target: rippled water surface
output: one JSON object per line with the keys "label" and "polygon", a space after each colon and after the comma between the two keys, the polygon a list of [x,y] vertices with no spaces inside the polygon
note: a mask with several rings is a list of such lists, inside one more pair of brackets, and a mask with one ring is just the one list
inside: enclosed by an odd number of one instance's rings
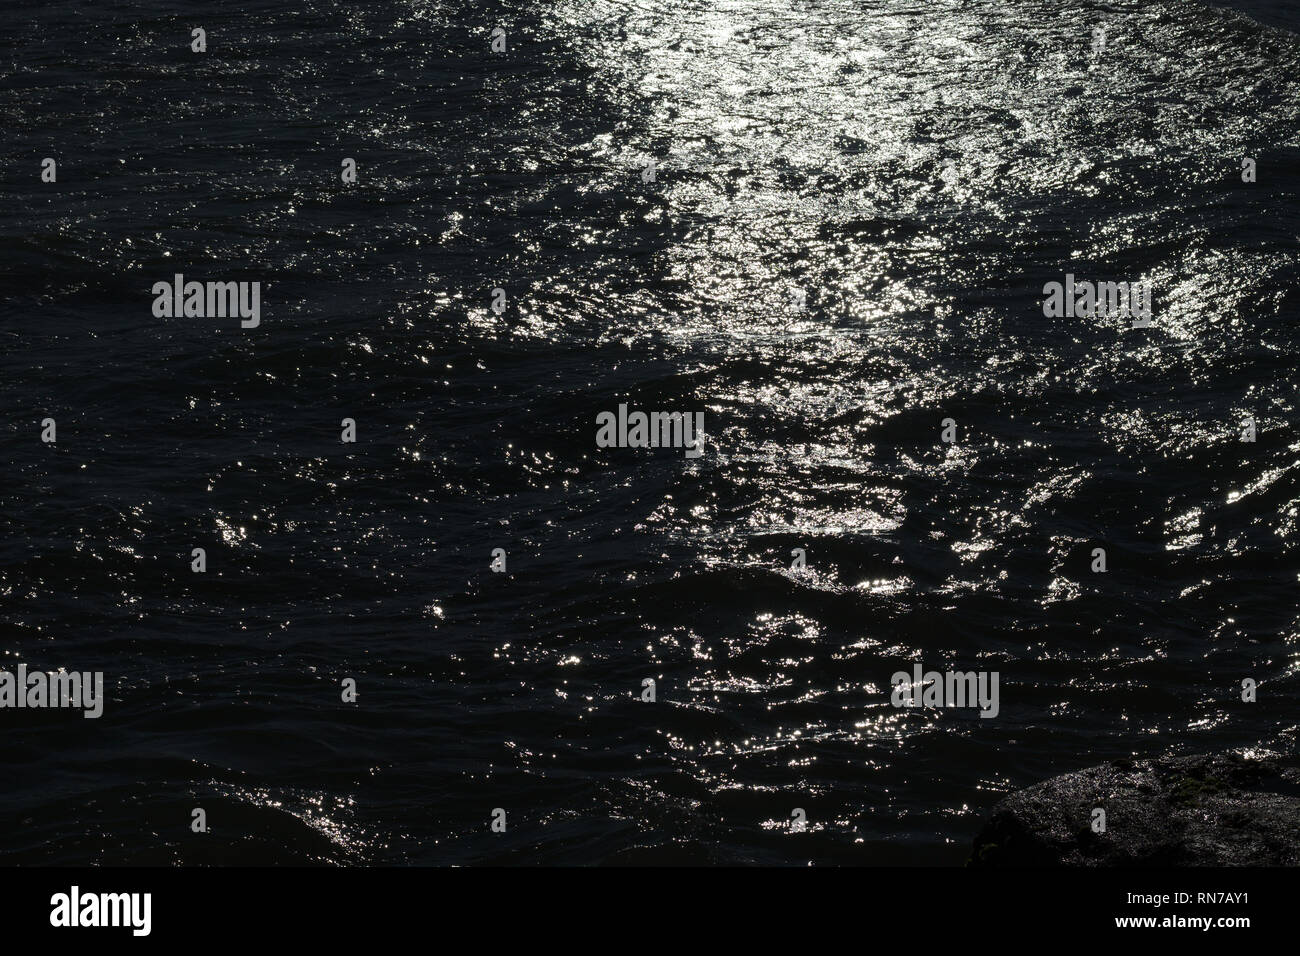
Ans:
{"label": "rippled water surface", "polygon": [[[1295,370],[1300,284],[1300,14],[1285,4],[1042,0],[659,0],[497,4],[394,2],[286,5],[11,3],[1,35],[0,308],[0,666],[105,671],[110,689],[104,717],[3,710],[0,863],[963,862],[983,816],[1005,791],[1113,757],[1241,747],[1296,749],[1300,467]],[[889,677],[913,665],[1000,672],[1001,713],[893,708]],[[1066,275],[1153,285],[1155,326],[1137,330],[1114,318],[1044,318],[1043,285]],[[262,322],[153,317],[151,285],[180,271],[188,278],[262,281]],[[595,448],[595,413],[618,407],[705,412],[706,452]],[[191,808],[206,808],[211,833],[190,833]],[[39,183],[44,156],[58,158],[58,183]],[[191,548],[207,548],[208,573],[190,573]],[[42,418],[58,420],[57,445],[39,442]],[[342,157],[357,159],[359,183],[340,182]],[[193,27],[207,29],[208,53],[189,51]],[[339,442],[342,418],[357,420],[357,444]],[[1242,157],[1258,160],[1258,183],[1241,182]],[[789,831],[792,808],[807,810],[808,833]],[[508,810],[507,833],[488,832],[495,807]],[[489,52],[494,26],[507,28],[507,52]],[[1091,573],[1093,548],[1106,548],[1109,572]],[[1244,677],[1259,681],[1258,702],[1240,701]],[[495,547],[507,550],[507,574],[488,570]]]}

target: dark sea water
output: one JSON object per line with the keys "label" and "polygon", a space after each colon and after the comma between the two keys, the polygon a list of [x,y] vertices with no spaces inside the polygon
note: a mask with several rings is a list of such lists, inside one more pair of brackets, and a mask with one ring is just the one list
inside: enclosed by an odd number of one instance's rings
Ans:
{"label": "dark sea water", "polygon": [[[1295,751],[1300,720],[1300,421],[1295,358],[1300,350],[1300,4],[1039,0],[660,0],[576,2],[41,3],[8,3],[0,17],[0,667],[105,671],[109,698],[98,721],[64,710],[0,710],[0,863],[578,864],[620,862],[962,864],[984,816],[1006,791],[1115,757],[1248,748]],[[891,707],[890,676],[915,664],[1001,674],[1000,714]],[[1137,330],[1114,318],[1044,318],[1042,289],[1065,275],[1154,285],[1155,325]],[[618,407],[705,412],[706,452],[595,447],[595,415]],[[262,282],[260,327],[220,318],[154,318],[152,284],[185,278]],[[206,809],[210,833],[190,832],[194,807]],[[357,159],[358,183],[340,181],[342,158]],[[1242,183],[1242,157],[1258,160],[1258,182]],[[1091,573],[1093,548],[1107,549],[1108,573]],[[207,30],[207,53],[190,52],[192,28]],[[494,26],[507,28],[507,52],[489,50]],[[57,183],[39,181],[45,156],[57,159]],[[207,549],[207,573],[190,572],[194,547]],[[39,440],[44,417],[57,420],[57,443]],[[507,832],[489,831],[493,808],[507,810]],[[492,549],[506,549],[507,573],[490,571]],[[1258,702],[1241,701],[1242,679],[1258,681]]]}

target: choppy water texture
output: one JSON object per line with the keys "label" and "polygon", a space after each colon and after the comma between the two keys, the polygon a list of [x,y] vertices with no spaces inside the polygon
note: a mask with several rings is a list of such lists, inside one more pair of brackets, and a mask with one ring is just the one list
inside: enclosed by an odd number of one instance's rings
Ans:
{"label": "choppy water texture", "polygon": [[[586,863],[590,862],[961,863],[984,813],[1009,789],[1121,755],[1296,745],[1300,487],[1296,383],[1300,16],[1279,4],[1038,0],[714,0],[497,4],[416,1],[290,5],[9,4],[1,33],[2,199],[0,666],[106,671],[112,692],[99,722],[66,712],[0,711],[2,863]],[[1114,319],[1043,318],[1042,286],[1064,276],[1154,283],[1156,327],[1137,331]],[[1001,673],[1001,714],[892,708],[888,680],[913,664]],[[595,413],[618,406],[705,412],[708,454],[595,447]],[[263,282],[262,323],[152,317],[152,284],[174,275]],[[211,833],[190,833],[191,808],[206,808]],[[189,572],[191,548],[208,548],[207,575]],[[57,184],[38,182],[43,156],[58,158]],[[342,157],[358,160],[359,184],[339,182]],[[507,549],[508,574],[488,571],[492,548]],[[58,420],[57,445],[39,442],[42,418]],[[488,52],[495,25],[507,27],[507,53]],[[1241,183],[1242,157],[1258,159],[1258,183]],[[959,423],[957,445],[938,441],[945,417]],[[1240,701],[1242,678],[1259,681],[1259,702]],[[194,26],[207,29],[208,53],[189,51]],[[357,420],[358,443],[340,443],[342,418]],[[495,807],[507,809],[507,833],[488,832]],[[793,808],[806,809],[808,833],[789,832]],[[638,700],[645,677],[658,680],[657,703]],[[1244,417],[1258,421],[1257,443],[1239,440]],[[1111,570],[1089,570],[1100,545]]]}

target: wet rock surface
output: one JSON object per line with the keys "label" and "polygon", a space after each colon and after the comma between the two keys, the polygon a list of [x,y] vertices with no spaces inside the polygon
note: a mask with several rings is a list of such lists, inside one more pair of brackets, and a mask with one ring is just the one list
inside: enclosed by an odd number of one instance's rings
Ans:
{"label": "wet rock surface", "polygon": [[[1131,761],[1122,760],[1053,778],[1012,794],[998,804],[974,842],[970,866],[1300,866],[1300,757],[1256,752],[1249,755],[1232,753]],[[1094,832],[1094,810],[1105,811],[1104,832]]]}

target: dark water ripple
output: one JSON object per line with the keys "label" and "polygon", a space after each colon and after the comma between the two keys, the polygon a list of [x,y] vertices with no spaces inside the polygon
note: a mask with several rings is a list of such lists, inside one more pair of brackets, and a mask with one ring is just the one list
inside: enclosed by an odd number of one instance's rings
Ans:
{"label": "dark water ripple", "polygon": [[[2,242],[0,636],[4,665],[106,671],[111,689],[104,719],[5,710],[4,863],[961,862],[982,816],[1005,790],[1119,755],[1296,745],[1300,478],[1296,383],[1300,16],[1281,3],[898,0],[341,4],[11,4],[0,40]],[[1001,715],[892,709],[888,677],[913,663],[1001,672]],[[594,448],[594,413],[624,401],[641,408],[706,411],[707,455]],[[1042,284],[1065,274],[1155,284],[1156,327],[1042,317]],[[262,327],[152,317],[150,286],[174,274],[264,283]],[[507,26],[509,54],[488,54],[489,30]],[[212,833],[188,832],[193,806],[207,808]],[[36,179],[45,155],[59,157],[58,184]],[[508,549],[509,574],[488,573],[491,548]],[[44,416],[59,420],[58,445],[36,440]],[[943,417],[960,422],[960,444],[938,442]],[[339,704],[342,678],[359,680],[360,703]],[[358,158],[360,182],[339,182],[341,157]],[[209,574],[188,571],[194,546],[208,547]],[[643,677],[658,679],[658,704],[636,700]],[[1239,702],[1243,676],[1260,681],[1258,704]],[[351,416],[362,440],[339,444],[339,419]],[[1259,183],[1240,182],[1241,157],[1258,159]],[[1088,571],[1097,544],[1107,547],[1110,574]],[[808,810],[808,834],[785,827],[794,806]],[[1236,440],[1244,416],[1259,422],[1254,446]],[[192,27],[208,30],[209,52],[189,52]],[[497,806],[510,813],[506,835],[486,830]],[[1097,24],[1109,30],[1105,57],[1089,52]],[[496,285],[511,296],[502,316],[488,308]],[[788,571],[794,547],[807,548],[809,569]]]}

